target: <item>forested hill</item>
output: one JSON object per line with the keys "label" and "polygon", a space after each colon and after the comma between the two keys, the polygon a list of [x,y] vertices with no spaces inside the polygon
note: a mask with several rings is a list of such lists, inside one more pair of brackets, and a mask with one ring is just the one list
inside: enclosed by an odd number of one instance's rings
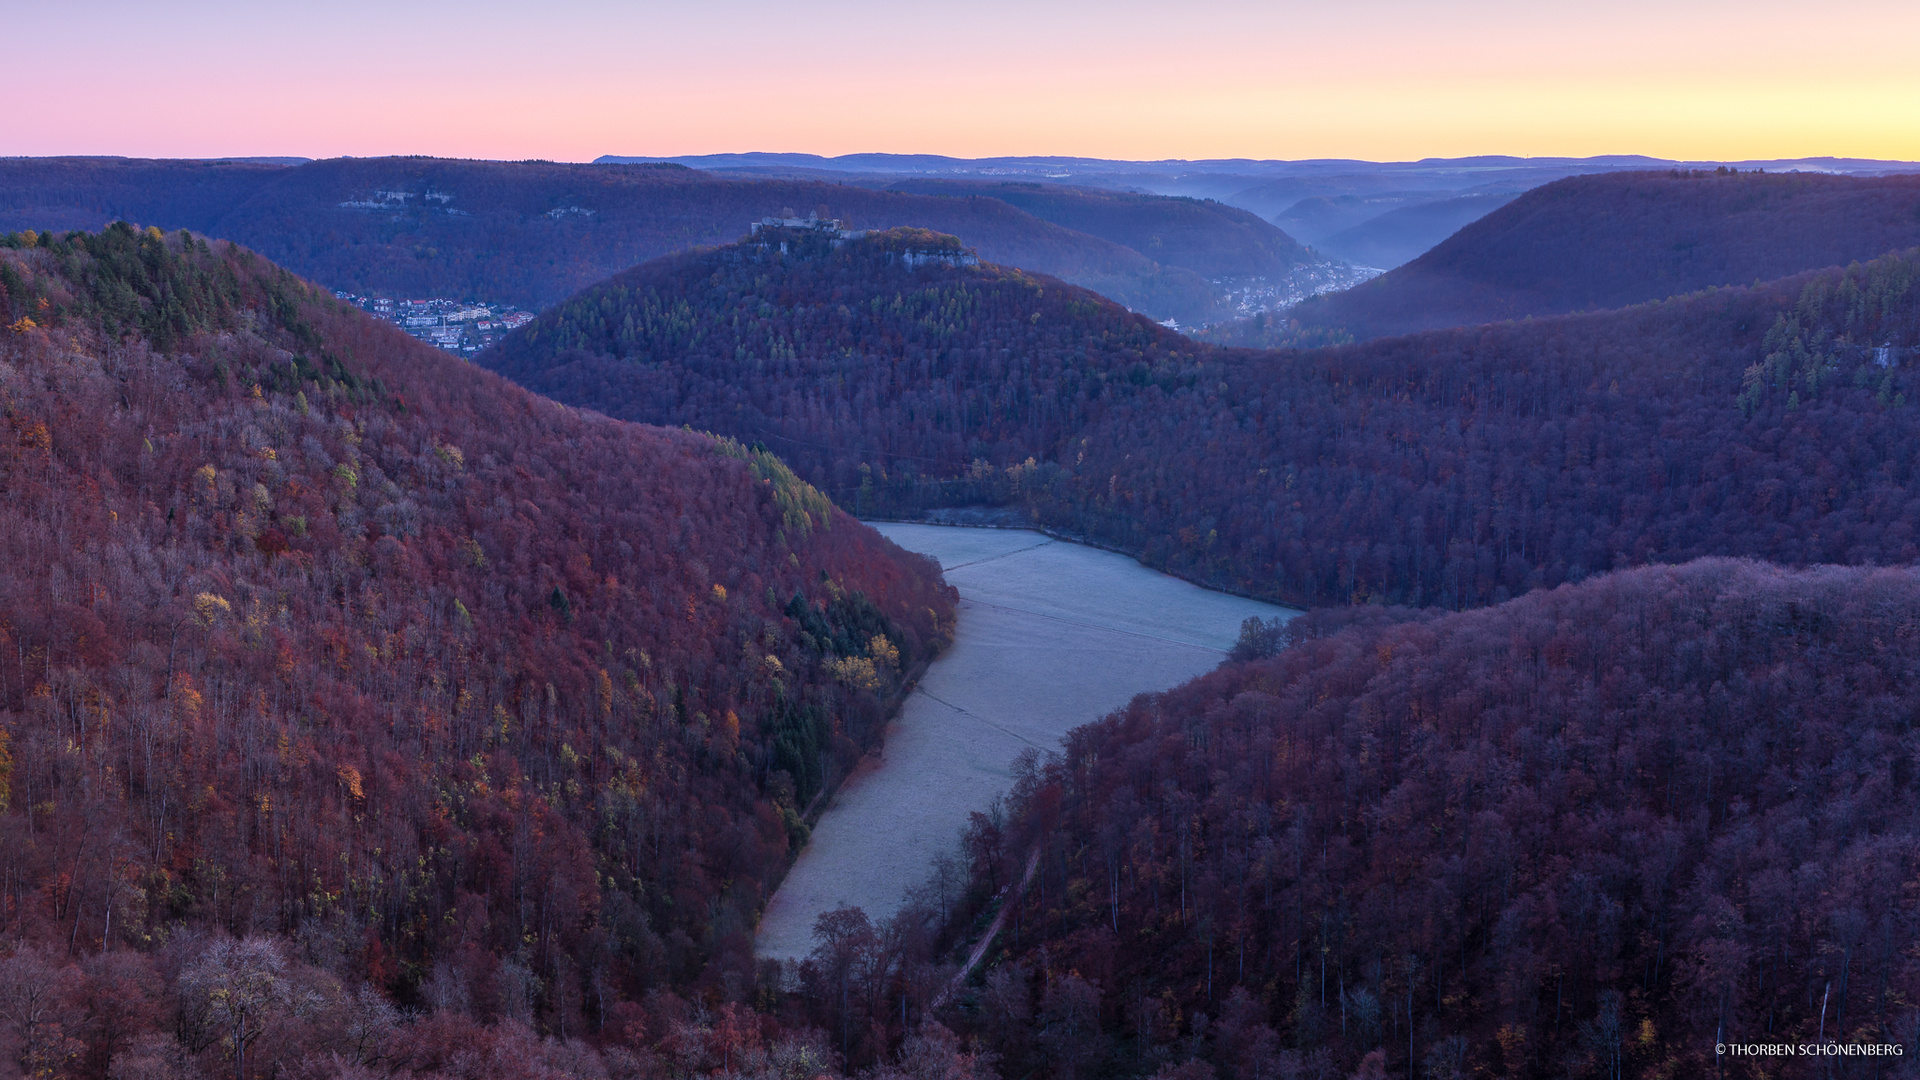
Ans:
{"label": "forested hill", "polygon": [[1035,504],[1043,518],[1101,538],[1196,579],[1318,603],[1361,601],[1456,607],[1483,604],[1615,568],[1733,554],[1783,563],[1910,564],[1920,552],[1920,252],[1858,266],[1607,312],[1421,334],[1299,353],[1219,352],[1177,393],[1154,386],[1113,405],[1084,430],[1061,497]]}
{"label": "forested hill", "polygon": [[[410,157],[324,160],[293,167],[224,163],[111,159],[16,159],[0,161],[0,228],[97,228],[116,217],[197,231],[241,243],[330,288],[411,296],[441,295],[543,308],[621,269],[676,250],[733,241],[760,217],[818,213],[858,228],[925,227],[960,236],[992,260],[1072,280],[1161,319],[1201,322],[1217,317],[1223,291],[1183,263],[1046,221],[993,197],[941,198],[814,181],[725,177],[673,165],[582,165],[545,162],[487,162]],[[1224,209],[1204,219],[1214,238],[1234,242],[1233,210]],[[1184,201],[1143,196],[1175,211]]]}
{"label": "forested hill", "polygon": [[288,172],[287,166],[244,162],[151,160],[89,157],[0,159],[0,231],[24,229],[93,231],[116,219],[166,223],[177,228],[205,229]]}
{"label": "forested hill", "polygon": [[1843,266],[1920,244],[1920,176],[1863,177],[1695,171],[1577,176],[1544,185],[1474,222],[1407,265],[1346,292],[1318,297],[1294,308],[1288,316],[1308,327],[1343,330],[1358,339],[1558,313],[1614,308],[1717,286],[1748,284],[1824,267]]}
{"label": "forested hill", "polygon": [[[489,1041],[602,1031],[626,1040],[665,1038],[671,990],[753,995],[753,922],[805,830],[796,814],[877,737],[887,703],[950,636],[955,600],[931,561],[902,551],[838,510],[769,455],[702,435],[618,423],[550,403],[372,321],[247,250],[119,224],[99,234],[5,235],[0,249],[0,561],[0,761],[0,993],[41,986],[36,1026],[0,1028],[7,1052],[48,1075],[102,1075],[138,1035],[152,1074],[182,1054],[226,1075],[319,1075],[322,1068],[443,1069],[446,1054],[468,1054],[461,1076],[562,1074],[486,1066]],[[251,1010],[247,1069],[231,1063],[223,1010]],[[395,1005],[426,1011],[403,1031]]]}
{"label": "forested hill", "polygon": [[[644,263],[557,306],[479,357],[478,362],[546,395],[628,419],[693,426],[767,444],[840,502],[859,511],[896,510],[984,497],[1006,467],[1033,457],[1049,462],[1068,452],[1068,442],[1112,396],[1112,384],[1184,368],[1201,347],[1084,289],[978,260],[953,237],[910,228],[878,232],[843,242],[822,229],[770,229],[743,243]],[[966,482],[975,461],[983,462],[979,486]]]}
{"label": "forested hill", "polygon": [[1208,199],[1166,197],[1032,182],[993,183],[944,180],[902,180],[888,184],[890,190],[957,197],[986,196],[999,199],[1047,221],[1132,248],[1164,264],[1188,269],[1208,278],[1280,278],[1299,265],[1320,261],[1280,228],[1247,211]]}
{"label": "forested hill", "polygon": [[1471,607],[1628,565],[1738,554],[1788,563],[1904,564],[1920,557],[1920,382],[1920,262],[1910,256],[1615,311],[1424,334],[1306,352],[1256,352],[1199,345],[1072,286],[988,265],[964,266],[955,241],[897,232],[834,247],[771,239],[645,264],[556,308],[481,361],[546,394],[623,417],[714,430],[771,446],[842,504],[864,513],[913,514],[934,506],[1016,505],[1042,523],[1138,554],[1149,564],[1199,581],[1295,603],[1377,602]]}
{"label": "forested hill", "polygon": [[[1019,780],[1003,827],[980,815],[970,839],[979,896],[1038,857],[979,998],[980,1029],[1010,1075],[1041,1059],[1060,1077],[1205,1063],[1174,1076],[1714,1076],[1716,1043],[1902,1044],[1909,1060],[1920,1041],[1912,1004],[1919,992],[1920,763],[1911,722],[1920,709],[1920,578],[1912,569],[1830,568],[1798,572],[1727,559],[1614,574],[1446,618],[1297,628],[1292,648],[1147,697],[1069,735],[1060,756]],[[1774,1057],[1767,1076],[1876,1075],[1873,1062]]]}

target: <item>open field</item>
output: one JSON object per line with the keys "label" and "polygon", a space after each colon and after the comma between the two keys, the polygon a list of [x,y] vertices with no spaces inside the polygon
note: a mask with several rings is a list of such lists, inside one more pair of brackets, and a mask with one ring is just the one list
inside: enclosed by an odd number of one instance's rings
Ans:
{"label": "open field", "polygon": [[1035,532],[883,523],[875,527],[901,546],[936,557],[962,597],[954,646],[931,667],[887,734],[884,754],[845,783],[763,917],[757,943],[762,956],[794,960],[810,952],[812,924],[819,914],[847,902],[882,920],[897,911],[906,888],[925,879],[938,852],[955,849],[969,812],[987,807],[1009,782],[1009,765],[1024,747],[1053,750],[1064,733],[1125,703],[1136,694],[1169,688],[1217,665],[1246,617],[1285,614],[1288,609],[1206,590],[1142,567],[1126,556],[1050,539]]}

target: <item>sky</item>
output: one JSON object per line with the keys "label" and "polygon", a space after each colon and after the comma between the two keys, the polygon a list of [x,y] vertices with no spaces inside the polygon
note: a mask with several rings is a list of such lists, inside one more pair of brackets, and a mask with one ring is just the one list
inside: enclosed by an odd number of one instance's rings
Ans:
{"label": "sky", "polygon": [[1178,4],[1115,0],[896,0],[504,3],[499,0],[347,0],[299,5],[258,0],[0,0],[10,40],[0,90],[13,105],[0,132],[0,155],[109,154],[156,157],[429,155],[505,159],[589,160],[603,154],[666,156],[753,151],[937,153],[963,157],[1048,154],[1149,160],[1233,157],[1398,160],[1479,154],[1566,156],[1631,153],[1698,161],[1831,155],[1920,160],[1920,3],[1904,0],[1334,0],[1193,0]]}

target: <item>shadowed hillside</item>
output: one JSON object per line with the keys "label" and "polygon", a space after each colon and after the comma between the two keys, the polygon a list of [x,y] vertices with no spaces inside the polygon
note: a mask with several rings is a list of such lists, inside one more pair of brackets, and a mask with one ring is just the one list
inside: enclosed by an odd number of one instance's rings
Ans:
{"label": "shadowed hillside", "polygon": [[[424,1071],[460,1043],[483,1055],[495,1020],[508,1040],[599,1031],[652,991],[754,984],[752,922],[806,832],[798,814],[877,737],[890,703],[950,635],[955,601],[931,561],[901,551],[840,511],[769,455],[704,435],[617,423],[543,400],[371,320],[243,248],[119,224],[99,234],[5,235],[0,252],[0,559],[24,572],[0,577],[0,880],[0,1049],[58,1076],[82,1054],[96,1076],[142,1031],[211,1067],[221,1061],[221,980],[256,972],[266,1035],[246,1052],[260,1073],[319,1068],[327,1052]],[[37,1027],[18,1028],[18,988],[45,983]],[[403,1032],[393,1003],[430,1011],[435,1024]]]}
{"label": "shadowed hillside", "polygon": [[627,418],[708,428],[778,449],[806,477],[858,512],[896,514],[982,503],[1016,506],[1040,522],[1123,549],[1185,577],[1283,601],[1472,606],[1626,566],[1722,554],[1787,562],[1904,563],[1919,557],[1920,414],[1914,349],[1920,346],[1920,289],[1912,256],[1609,312],[1425,334],[1305,352],[1251,352],[1197,344],[1074,287],[990,265],[968,266],[953,239],[899,231],[845,244],[761,241],[649,263],[574,298],[509,338],[480,361],[544,393]]}
{"label": "shadowed hillside", "polygon": [[635,263],[682,249],[733,241],[760,217],[818,213],[863,229],[916,225],[958,235],[996,261],[1066,278],[1161,319],[1201,322],[1214,318],[1223,292],[1198,273],[1128,247],[1042,220],[997,199],[918,196],[825,182],[724,177],[669,164],[603,165],[486,162],[422,158],[320,160],[296,167],[115,159],[20,159],[0,161],[0,228],[99,228],[115,217],[195,230],[250,246],[291,269],[341,290],[490,300],[540,309]]}
{"label": "shadowed hillside", "polygon": [[1645,172],[1568,178],[1534,190],[1475,222],[1411,263],[1351,290],[1305,301],[1287,314],[1306,325],[1343,330],[1359,339],[1534,316],[1618,307],[1717,286],[1742,284],[1873,258],[1920,244],[1920,176],[1860,178],[1811,174]]}
{"label": "shadowed hillside", "polygon": [[159,223],[167,227],[204,229],[289,171],[286,166],[236,162],[153,160],[100,157],[0,159],[0,230],[97,230],[115,219]]}
{"label": "shadowed hillside", "polygon": [[[970,842],[978,897],[1032,865],[979,993],[975,1025],[1011,1075],[1042,1062],[1057,1077],[1118,1067],[1140,1076],[1200,1059],[1174,1076],[1714,1076],[1716,1043],[1920,1045],[1911,999],[1920,992],[1920,904],[1909,884],[1920,869],[1919,771],[1910,719],[1920,708],[1920,580],[1911,569],[1827,568],[1796,572],[1728,559],[1628,571],[1442,619],[1303,617],[1289,628],[1292,647],[1134,703],[1068,736],[1062,753],[1018,779],[1005,821],[978,814]],[[1773,1058],[1767,1076],[1873,1076],[1886,1062],[1809,1057]]]}
{"label": "shadowed hillside", "polygon": [[1517,196],[1503,193],[1471,195],[1398,207],[1328,235],[1315,245],[1317,251],[1362,266],[1390,270],[1418,257],[1461,229],[1513,200]]}
{"label": "shadowed hillside", "polygon": [[1161,263],[1190,270],[1208,279],[1264,277],[1278,279],[1297,266],[1318,260],[1279,228],[1248,212],[1210,200],[1154,196],[1036,183],[983,183],[959,181],[905,180],[889,184],[891,190],[923,194],[994,197],[1050,222],[1132,248]]}
{"label": "shadowed hillside", "polygon": [[1194,343],[1081,288],[977,260],[956,238],[919,230],[893,229],[842,243],[825,231],[765,229],[756,240],[643,264],[563,303],[481,355],[478,362],[544,394],[624,418],[694,426],[762,441],[795,463],[802,475],[856,511],[901,510],[986,498],[1005,469],[1032,457],[1051,463],[1096,410],[1152,367],[1198,353]]}

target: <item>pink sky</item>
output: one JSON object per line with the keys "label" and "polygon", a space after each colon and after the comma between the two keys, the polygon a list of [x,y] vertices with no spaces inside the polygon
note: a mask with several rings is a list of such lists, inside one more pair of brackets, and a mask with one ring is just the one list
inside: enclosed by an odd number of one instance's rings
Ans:
{"label": "pink sky", "polygon": [[666,155],[745,151],[1054,154],[1148,159],[1221,157],[1402,159],[1473,154],[1580,155],[1623,153],[1719,160],[1820,155],[1920,159],[1920,4],[1909,0],[1742,0],[1345,0],[1341,2],[1039,2],[909,3],[856,0],[798,5],[745,0],[669,5],[582,0],[546,4],[365,2],[295,5],[214,0],[154,4],[73,0],[12,12],[0,88],[14,105],[0,131],[0,154],[187,156],[392,154],[584,160],[603,154]]}

